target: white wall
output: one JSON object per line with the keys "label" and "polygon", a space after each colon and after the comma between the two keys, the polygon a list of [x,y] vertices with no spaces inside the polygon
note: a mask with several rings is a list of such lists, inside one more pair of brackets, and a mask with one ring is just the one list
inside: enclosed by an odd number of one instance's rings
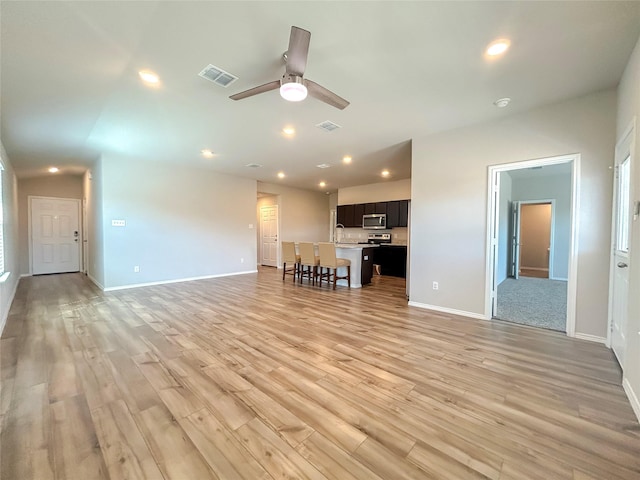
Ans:
{"label": "white wall", "polygon": [[403,179],[403,180],[383,182],[352,187],[339,188],[338,193],[338,198],[337,205],[343,205],[378,202],[401,200],[406,200],[411,198],[411,179]]}
{"label": "white wall", "polygon": [[510,238],[509,234],[510,230],[512,193],[512,179],[508,172],[501,172],[500,176],[499,209],[498,213],[499,217],[499,222],[497,262],[496,281],[497,286],[506,279],[508,275],[510,252]]}
{"label": "white wall", "polygon": [[[636,414],[640,420],[640,294],[640,230],[640,219],[635,219],[631,226],[631,241],[629,271],[629,301],[627,338],[628,342],[625,356],[624,375],[623,383]],[[640,119],[640,40],[639,40],[628,63],[619,86],[618,97],[617,140],[621,140],[624,132],[633,119],[636,118],[635,141],[635,151],[633,156],[631,198],[633,203],[640,200],[640,127],[638,123]]]}
{"label": "white wall", "polygon": [[305,241],[311,242],[328,241],[330,217],[329,211],[330,199],[328,194],[299,189],[268,183],[258,182],[258,191],[278,196],[279,216],[279,229],[281,241],[292,241],[296,242]]}
{"label": "white wall", "polygon": [[21,274],[31,274],[30,267],[30,251],[28,231],[29,203],[28,196],[37,196],[76,199],[81,200],[83,197],[83,180],[82,176],[76,175],[65,175],[51,174],[44,177],[31,177],[18,180],[19,244],[19,250],[20,270]]}
{"label": "white wall", "polygon": [[102,197],[102,162],[100,158],[93,167],[86,172],[83,178],[83,193],[86,204],[87,220],[86,236],[87,244],[87,264],[85,267],[88,277],[101,288],[104,288],[104,239],[103,220],[102,210],[103,206]]}
{"label": "white wall", "polygon": [[554,279],[568,280],[569,253],[571,230],[571,173],[559,175],[513,180],[512,201],[543,200],[555,199],[554,226],[554,255],[552,271]]}
{"label": "white wall", "polygon": [[[256,222],[255,216],[257,195],[256,181],[220,174],[206,170],[132,161],[120,158],[102,157],[102,202],[104,237],[104,287],[108,289],[130,285],[170,281],[256,271],[256,243],[255,230],[248,227]],[[125,220],[126,227],[111,227],[113,219]],[[140,273],[133,273],[136,265],[140,267]]]}
{"label": "white wall", "polygon": [[5,274],[0,279],[0,335],[4,328],[20,277],[19,268],[18,241],[18,195],[17,180],[10,161],[2,144],[0,142],[0,162],[3,168],[2,175],[2,193],[3,219],[2,226],[3,230]]}
{"label": "white wall", "polygon": [[[605,286],[609,273],[609,257],[612,181],[611,167],[614,152],[616,91],[605,91],[508,117],[500,120],[415,139],[412,143],[411,273],[410,299],[413,304],[460,311],[475,316],[485,316],[485,300],[487,203],[488,166],[575,153],[581,154],[578,254],[577,317],[576,332],[606,338],[608,297]],[[431,290],[432,281],[439,281],[439,291]]]}

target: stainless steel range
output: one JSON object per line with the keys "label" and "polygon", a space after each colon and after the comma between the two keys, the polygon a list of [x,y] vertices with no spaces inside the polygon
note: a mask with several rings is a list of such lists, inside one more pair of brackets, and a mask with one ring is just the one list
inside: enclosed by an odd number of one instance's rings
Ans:
{"label": "stainless steel range", "polygon": [[391,234],[389,233],[371,233],[369,234],[368,235],[368,239],[367,243],[372,244],[376,244],[391,243]]}

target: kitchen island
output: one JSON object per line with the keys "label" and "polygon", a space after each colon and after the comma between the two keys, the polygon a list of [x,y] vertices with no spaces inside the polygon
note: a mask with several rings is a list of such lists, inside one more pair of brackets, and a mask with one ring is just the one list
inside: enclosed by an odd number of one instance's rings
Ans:
{"label": "kitchen island", "polygon": [[[373,267],[373,250],[377,245],[346,243],[338,243],[336,246],[336,256],[339,258],[344,258],[351,261],[351,288],[359,288],[371,282]],[[338,276],[346,276],[347,272],[346,267],[342,267],[338,269]],[[337,284],[343,286],[347,286],[347,279],[343,280],[338,280]]]}

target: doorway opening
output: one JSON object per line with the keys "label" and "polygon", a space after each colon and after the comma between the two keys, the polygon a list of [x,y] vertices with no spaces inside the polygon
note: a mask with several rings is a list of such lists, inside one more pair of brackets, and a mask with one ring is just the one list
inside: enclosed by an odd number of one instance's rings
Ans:
{"label": "doorway opening", "polygon": [[579,155],[564,156],[493,166],[489,168],[488,234],[486,308],[485,317],[565,332],[572,337],[575,333],[576,260],[575,241],[577,234],[576,211],[577,213]]}
{"label": "doorway opening", "polygon": [[513,210],[520,210],[515,212],[515,221],[511,228],[519,234],[518,238],[514,234],[512,244],[518,257],[513,259],[514,264],[512,268],[515,278],[521,276],[539,278],[550,278],[553,253],[553,215],[555,208],[555,200],[543,201],[528,201],[513,201]]}

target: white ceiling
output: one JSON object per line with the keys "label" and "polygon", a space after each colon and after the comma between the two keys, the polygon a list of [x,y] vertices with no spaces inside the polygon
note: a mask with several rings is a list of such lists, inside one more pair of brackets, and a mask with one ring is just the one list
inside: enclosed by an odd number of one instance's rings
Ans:
{"label": "white ceiling", "polygon": [[[379,182],[382,168],[390,169],[392,180],[410,177],[411,138],[501,117],[617,85],[640,31],[640,2],[241,2],[1,2],[1,139],[19,176],[42,175],[51,164],[69,173],[81,172],[98,157],[124,156],[132,161],[160,162],[201,167],[264,181],[320,190],[318,182],[325,179],[328,189]],[[312,32],[306,76],[352,102],[343,112],[310,97],[302,103],[287,103],[274,91],[235,102],[227,96],[279,78],[283,72],[282,53],[287,49],[291,24]],[[209,62],[236,75],[240,79],[226,89],[196,76]],[[507,37],[513,45],[503,58],[488,60],[482,53],[493,39]],[[161,86],[154,89],[142,85],[136,72],[146,67],[160,74]],[[313,126],[327,119],[343,126],[330,134]],[[514,100],[507,109],[497,109],[491,102],[506,95]],[[280,131],[287,124],[298,129],[294,138],[285,138]],[[198,152],[206,147],[217,153],[213,159],[203,159]],[[340,164],[345,153],[354,156],[350,166]],[[264,165],[257,170],[244,167],[251,162]],[[315,165],[328,162],[332,167],[321,171]],[[275,176],[281,169],[288,175],[283,181]]]}

